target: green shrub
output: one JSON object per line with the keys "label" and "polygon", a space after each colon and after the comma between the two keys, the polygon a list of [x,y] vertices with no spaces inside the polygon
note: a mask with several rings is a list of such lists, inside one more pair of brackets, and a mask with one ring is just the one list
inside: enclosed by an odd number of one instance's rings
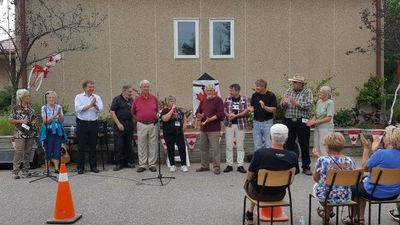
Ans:
{"label": "green shrub", "polygon": [[359,106],[366,105],[371,105],[375,107],[376,109],[380,109],[381,106],[384,101],[386,101],[386,95],[385,95],[383,90],[384,86],[384,78],[379,77],[375,76],[371,76],[361,89],[360,87],[356,87],[356,88],[359,92],[359,96],[356,98],[358,107]]}
{"label": "green shrub", "polygon": [[0,116],[0,135],[13,135],[15,132],[15,127],[11,124],[9,123],[8,116]]}
{"label": "green shrub", "polygon": [[336,113],[334,117],[334,121],[335,127],[348,127],[353,125],[353,111],[350,109],[339,109]]}
{"label": "green shrub", "polygon": [[278,94],[276,94],[276,95],[278,106],[275,113],[274,114],[274,123],[284,123],[284,116],[285,110],[279,106],[280,101],[281,103],[282,98],[283,97]]}
{"label": "green shrub", "polygon": [[12,98],[11,94],[12,92],[12,88],[10,87],[5,87],[4,89],[0,89],[0,113],[9,112]]}

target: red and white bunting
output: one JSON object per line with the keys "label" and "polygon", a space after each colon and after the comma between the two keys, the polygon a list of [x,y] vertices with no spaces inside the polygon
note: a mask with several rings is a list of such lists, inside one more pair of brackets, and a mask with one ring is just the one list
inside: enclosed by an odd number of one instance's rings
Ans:
{"label": "red and white bunting", "polygon": [[372,133],[373,140],[377,138],[381,139],[379,140],[381,141],[384,135],[385,131],[386,130],[371,130],[371,135]]}
{"label": "red and white bunting", "polygon": [[357,143],[360,132],[360,130],[348,130],[348,134],[350,138],[350,140],[353,146],[357,144],[355,143]]}

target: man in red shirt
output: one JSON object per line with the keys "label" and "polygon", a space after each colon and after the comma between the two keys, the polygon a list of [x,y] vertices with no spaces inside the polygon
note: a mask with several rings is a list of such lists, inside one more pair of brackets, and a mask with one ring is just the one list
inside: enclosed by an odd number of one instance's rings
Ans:
{"label": "man in red shirt", "polygon": [[196,116],[201,122],[200,144],[201,156],[201,167],[195,171],[197,172],[210,171],[209,164],[209,151],[211,150],[213,153],[213,168],[216,175],[220,174],[220,156],[219,137],[221,129],[221,122],[224,118],[224,107],[223,102],[221,98],[215,95],[215,88],[213,84],[209,84],[205,86],[205,91],[207,95],[206,99],[201,101],[198,108],[196,112]]}
{"label": "man in red shirt", "polygon": [[138,151],[139,164],[139,168],[137,170],[138,173],[145,171],[148,165],[151,172],[156,172],[157,170],[155,165],[157,160],[157,121],[157,107],[158,101],[156,97],[150,93],[150,82],[147,80],[142,80],[140,83],[141,94],[135,98],[134,102],[131,109],[132,114],[137,122]]}

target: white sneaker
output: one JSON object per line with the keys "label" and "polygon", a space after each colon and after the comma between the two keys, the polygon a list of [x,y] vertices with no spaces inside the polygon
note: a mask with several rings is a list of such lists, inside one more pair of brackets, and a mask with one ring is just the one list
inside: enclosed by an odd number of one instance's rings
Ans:
{"label": "white sneaker", "polygon": [[181,166],[181,170],[184,172],[188,172],[188,170],[187,166]]}
{"label": "white sneaker", "polygon": [[170,172],[172,173],[176,171],[176,166],[174,165],[173,164],[170,168]]}

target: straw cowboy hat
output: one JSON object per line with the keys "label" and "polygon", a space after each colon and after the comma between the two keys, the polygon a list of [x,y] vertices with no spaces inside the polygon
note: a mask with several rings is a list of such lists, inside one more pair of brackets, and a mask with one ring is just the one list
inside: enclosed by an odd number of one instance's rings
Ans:
{"label": "straw cowboy hat", "polygon": [[305,80],[304,76],[303,76],[299,74],[296,74],[292,77],[294,78],[289,78],[288,81],[293,82],[297,82],[305,84],[306,83]]}

